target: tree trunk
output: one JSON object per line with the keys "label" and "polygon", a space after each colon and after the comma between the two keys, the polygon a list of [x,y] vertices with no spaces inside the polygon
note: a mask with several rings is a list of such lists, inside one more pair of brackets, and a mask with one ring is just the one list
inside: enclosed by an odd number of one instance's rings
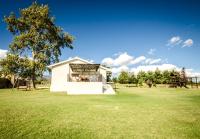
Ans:
{"label": "tree trunk", "polygon": [[32,78],[32,80],[33,88],[36,89],[35,80],[35,75],[33,73]]}
{"label": "tree trunk", "polygon": [[16,79],[14,75],[13,84],[13,88],[17,87],[16,86],[17,81],[18,83],[18,77],[16,77]]}
{"label": "tree trunk", "polygon": [[32,80],[33,88],[36,89],[35,78],[35,54],[33,50],[32,55],[33,59],[32,63],[33,61],[32,65],[33,64],[32,74],[31,78]]}

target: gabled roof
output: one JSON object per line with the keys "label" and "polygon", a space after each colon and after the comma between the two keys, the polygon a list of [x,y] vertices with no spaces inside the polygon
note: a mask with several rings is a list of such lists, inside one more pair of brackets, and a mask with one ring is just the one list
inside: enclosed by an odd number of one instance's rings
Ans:
{"label": "gabled roof", "polygon": [[[87,64],[95,64],[87,60],[85,60],[79,57],[75,57],[64,61],[62,61],[48,66],[46,66],[50,69],[54,68],[53,67],[68,63],[72,62],[73,61],[78,60],[83,62]],[[101,64],[100,67],[101,68],[105,70],[111,71],[111,69],[103,66]]]}
{"label": "gabled roof", "polygon": [[64,64],[69,63],[73,61],[78,60],[82,61],[88,64],[92,64],[92,63],[86,60],[82,59],[78,57],[73,57],[75,58],[71,58],[67,60],[56,63],[48,66],[47,67],[51,69],[52,68],[56,66]]}

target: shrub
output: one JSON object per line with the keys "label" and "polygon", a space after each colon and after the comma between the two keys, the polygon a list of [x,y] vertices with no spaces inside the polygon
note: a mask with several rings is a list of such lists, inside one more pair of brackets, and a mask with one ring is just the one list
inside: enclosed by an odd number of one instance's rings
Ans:
{"label": "shrub", "polygon": [[146,83],[149,87],[150,88],[151,88],[153,84],[152,80],[148,79],[146,82]]}
{"label": "shrub", "polygon": [[9,79],[5,78],[0,78],[0,89],[5,88],[11,88],[12,86],[11,81]]}

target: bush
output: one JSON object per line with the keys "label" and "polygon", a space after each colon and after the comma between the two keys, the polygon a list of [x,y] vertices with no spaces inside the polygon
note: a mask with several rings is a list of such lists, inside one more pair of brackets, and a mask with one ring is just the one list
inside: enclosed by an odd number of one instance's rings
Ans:
{"label": "bush", "polygon": [[148,79],[146,82],[146,83],[149,87],[150,88],[151,88],[153,84],[152,80]]}
{"label": "bush", "polygon": [[138,81],[138,83],[140,87],[144,85],[143,84],[144,81],[141,77]]}
{"label": "bush", "polygon": [[12,84],[10,80],[6,78],[0,78],[0,89],[5,88],[12,88]]}

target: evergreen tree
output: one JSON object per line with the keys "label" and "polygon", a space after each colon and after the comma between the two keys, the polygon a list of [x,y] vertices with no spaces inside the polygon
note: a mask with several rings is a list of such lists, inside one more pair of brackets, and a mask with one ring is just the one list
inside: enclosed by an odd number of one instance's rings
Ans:
{"label": "evergreen tree", "polygon": [[146,77],[146,73],[143,71],[141,71],[137,74],[137,78],[139,86],[143,86],[143,84],[145,81]]}
{"label": "evergreen tree", "polygon": [[165,84],[169,84],[170,82],[170,72],[167,70],[166,70],[162,72],[162,83]]}
{"label": "evergreen tree", "polygon": [[187,83],[187,79],[186,75],[185,68],[183,67],[180,73],[180,86],[183,87],[183,86],[187,88],[187,85],[186,87]]}
{"label": "evergreen tree", "polygon": [[154,80],[156,84],[161,84],[162,82],[163,75],[162,75],[161,71],[157,68],[154,73]]}

